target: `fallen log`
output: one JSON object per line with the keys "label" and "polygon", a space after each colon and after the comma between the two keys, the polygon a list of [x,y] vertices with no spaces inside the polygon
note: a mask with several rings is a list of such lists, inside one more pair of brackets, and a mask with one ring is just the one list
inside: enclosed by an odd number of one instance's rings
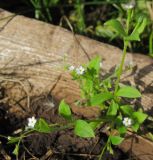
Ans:
{"label": "fallen log", "polygon": [[[79,99],[79,87],[64,70],[64,65],[69,64],[78,65],[86,62],[97,54],[102,56],[104,69],[107,72],[117,65],[121,58],[122,51],[115,47],[93,40],[83,36],[73,34],[69,31],[58,26],[47,24],[43,22],[21,16],[17,16],[5,11],[1,10],[0,13],[0,65],[0,77],[1,85],[8,89],[6,93],[9,104],[18,108],[16,112],[22,115],[23,108],[19,107],[22,105],[25,110],[28,109],[30,97],[37,96],[51,92],[51,94],[60,100],[64,98],[68,103],[73,104],[74,100]],[[142,99],[138,105],[141,105],[144,109],[152,114],[153,102],[153,60],[147,56],[139,54],[129,54],[127,56],[127,61],[132,61],[136,67],[136,74],[129,76],[122,76],[123,80],[128,81],[133,85],[135,85],[142,91]],[[132,151],[136,156],[141,154],[143,145],[143,158],[138,156],[139,159],[147,160],[152,159],[152,153],[153,143],[149,142],[142,138],[138,138],[138,144],[136,141]],[[121,147],[124,151],[128,151],[132,139],[127,139]],[[74,107],[72,107],[73,112],[78,114],[78,110]]]}

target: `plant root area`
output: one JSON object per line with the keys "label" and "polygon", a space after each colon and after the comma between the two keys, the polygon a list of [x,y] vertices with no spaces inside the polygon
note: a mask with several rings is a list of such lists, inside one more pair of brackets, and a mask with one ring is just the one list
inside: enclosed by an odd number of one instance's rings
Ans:
{"label": "plant root area", "polygon": [[[25,138],[24,138],[20,144],[19,153],[18,157],[12,154],[15,146],[14,144],[7,144],[7,140],[6,136],[19,136],[27,124],[27,118],[34,116],[38,119],[40,117],[45,119],[49,123],[65,123],[65,119],[58,115],[58,103],[54,101],[54,106],[53,104],[53,100],[51,96],[42,96],[31,99],[30,107],[30,111],[18,112],[17,106],[11,106],[6,103],[2,102],[2,98],[5,97],[1,97],[0,108],[0,144],[0,160],[16,160],[17,158],[20,160],[98,160],[100,154],[107,140],[107,136],[102,132],[102,129],[97,129],[95,138],[81,138],[75,135],[74,134],[73,128],[63,130],[55,131],[51,133],[46,134],[42,133],[34,132],[30,134]],[[130,156],[126,153],[123,153],[121,150],[114,146],[114,154],[112,155],[106,151],[103,156],[102,160],[128,160]],[[78,114],[76,118],[79,118]],[[5,135],[6,137],[1,137]]]}

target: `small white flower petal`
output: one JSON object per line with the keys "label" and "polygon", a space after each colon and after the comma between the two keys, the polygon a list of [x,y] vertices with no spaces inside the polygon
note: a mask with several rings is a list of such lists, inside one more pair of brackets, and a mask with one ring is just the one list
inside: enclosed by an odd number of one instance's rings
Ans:
{"label": "small white flower petal", "polygon": [[83,75],[85,71],[85,68],[81,66],[77,68],[76,69],[76,73],[79,75]]}
{"label": "small white flower petal", "polygon": [[30,118],[28,118],[28,124],[26,128],[27,129],[34,128],[35,125],[37,121],[35,117],[34,116]]}
{"label": "small white flower petal", "polygon": [[132,120],[130,118],[126,117],[123,119],[123,122],[124,126],[128,127],[132,125]]}
{"label": "small white flower petal", "polygon": [[129,127],[132,123],[131,119],[128,119],[128,123],[127,123]]}
{"label": "small white flower petal", "polygon": [[131,0],[131,1],[128,2],[130,3],[126,3],[122,4],[122,7],[126,10],[134,8],[136,4],[135,0]]}
{"label": "small white flower petal", "polygon": [[69,71],[73,71],[75,68],[73,65],[69,67]]}
{"label": "small white flower petal", "polygon": [[11,140],[11,137],[9,136],[6,138],[9,140]]}

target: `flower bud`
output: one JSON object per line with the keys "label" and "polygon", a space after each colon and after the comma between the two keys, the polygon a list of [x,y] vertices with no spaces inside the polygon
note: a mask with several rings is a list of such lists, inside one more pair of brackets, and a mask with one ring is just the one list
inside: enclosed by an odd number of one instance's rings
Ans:
{"label": "flower bud", "polygon": [[125,10],[131,9],[135,7],[136,3],[135,0],[131,0],[127,3],[123,3],[122,6]]}

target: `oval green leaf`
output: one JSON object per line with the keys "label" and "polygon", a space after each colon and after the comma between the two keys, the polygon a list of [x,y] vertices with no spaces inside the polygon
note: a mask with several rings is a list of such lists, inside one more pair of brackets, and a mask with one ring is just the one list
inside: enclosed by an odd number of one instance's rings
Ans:
{"label": "oval green leaf", "polygon": [[94,58],[89,62],[88,67],[89,69],[93,69],[98,73],[100,69],[100,66],[101,58],[102,57],[98,56]]}
{"label": "oval green leaf", "polygon": [[19,144],[16,144],[14,149],[12,153],[17,156],[18,156],[19,152]]}
{"label": "oval green leaf", "polygon": [[97,94],[92,97],[90,101],[92,107],[93,106],[99,105],[108,100],[113,98],[113,97],[112,93],[108,92],[104,93]]}
{"label": "oval green leaf", "polygon": [[90,127],[90,123],[89,125],[86,121],[82,120],[77,120],[75,126],[74,133],[78,136],[85,138],[88,138],[95,137],[94,131],[93,130],[91,126]]}
{"label": "oval green leaf", "polygon": [[139,124],[142,124],[148,116],[147,114],[140,112],[134,112],[132,116],[135,120],[136,119]]}
{"label": "oval green leaf", "polygon": [[44,119],[40,118],[35,125],[34,128],[36,131],[44,133],[49,133],[53,130],[52,129],[49,125]]}
{"label": "oval green leaf", "polygon": [[119,107],[118,104],[113,101],[112,101],[108,109],[107,115],[110,115],[115,116],[117,113]]}
{"label": "oval green leaf", "polygon": [[130,86],[125,86],[121,88],[117,91],[116,96],[130,98],[137,98],[141,97],[141,93],[135,88]]}
{"label": "oval green leaf", "polygon": [[94,130],[100,126],[100,124],[101,124],[103,123],[98,121],[94,121],[89,123],[90,127]]}
{"label": "oval green leaf", "polygon": [[121,144],[124,139],[125,138],[123,138],[119,136],[111,136],[109,137],[111,141],[111,142],[113,145],[117,145]]}
{"label": "oval green leaf", "polygon": [[71,119],[71,110],[68,104],[66,104],[64,100],[62,100],[59,106],[59,107],[58,111],[60,115],[67,119]]}
{"label": "oval green leaf", "polygon": [[118,20],[114,19],[108,21],[104,24],[111,27],[117,32],[117,33],[123,37],[127,36],[126,35],[126,33],[122,25]]}
{"label": "oval green leaf", "polygon": [[131,105],[122,105],[124,106],[120,106],[121,111],[126,115],[131,116],[133,114],[134,110]]}
{"label": "oval green leaf", "polygon": [[135,122],[132,126],[132,130],[135,132],[137,132],[140,126],[141,125],[137,122]]}

